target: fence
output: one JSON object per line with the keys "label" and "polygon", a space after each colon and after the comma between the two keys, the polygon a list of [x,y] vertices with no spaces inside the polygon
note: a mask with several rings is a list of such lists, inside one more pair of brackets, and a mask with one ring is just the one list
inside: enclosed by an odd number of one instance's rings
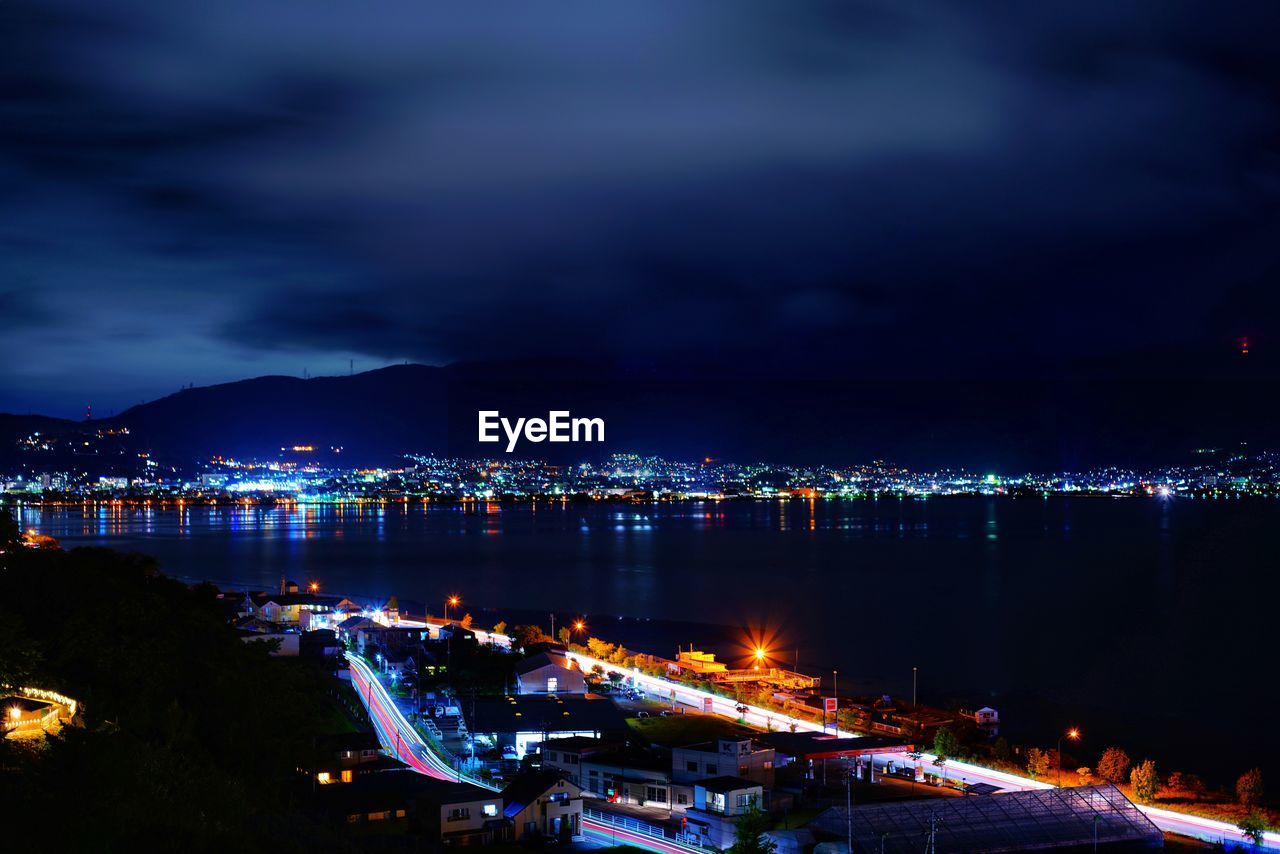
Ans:
{"label": "fence", "polygon": [[592,807],[584,807],[584,817],[622,830],[676,843],[700,852],[711,850],[703,846],[698,837],[674,831],[673,829],[645,822],[633,817],[608,813]]}

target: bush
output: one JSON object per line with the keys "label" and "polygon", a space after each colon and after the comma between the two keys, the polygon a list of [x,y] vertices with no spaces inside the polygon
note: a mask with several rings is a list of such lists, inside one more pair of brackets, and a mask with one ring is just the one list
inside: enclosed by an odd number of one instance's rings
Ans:
{"label": "bush", "polygon": [[1154,760],[1148,759],[1133,768],[1130,774],[1130,782],[1134,797],[1142,803],[1149,803],[1153,801],[1159,788],[1159,778]]}
{"label": "bush", "polygon": [[1237,797],[1240,804],[1247,807],[1254,807],[1261,803],[1264,795],[1264,789],[1262,775],[1260,769],[1255,768],[1246,772],[1239,777],[1236,784]]}
{"label": "bush", "polygon": [[1121,748],[1109,747],[1102,755],[1097,765],[1097,772],[1102,779],[1114,784],[1118,784],[1125,780],[1131,762],[1130,758]]}
{"label": "bush", "polygon": [[1027,771],[1032,778],[1037,779],[1048,775],[1052,769],[1052,758],[1050,752],[1033,747],[1027,750]]}
{"label": "bush", "polygon": [[1255,845],[1260,845],[1263,840],[1263,835],[1266,829],[1266,820],[1258,811],[1252,811],[1238,823],[1237,827],[1241,830],[1243,836]]}
{"label": "bush", "polygon": [[959,741],[955,735],[949,728],[944,726],[937,730],[933,744],[933,753],[937,756],[943,758],[959,758],[961,749]]}

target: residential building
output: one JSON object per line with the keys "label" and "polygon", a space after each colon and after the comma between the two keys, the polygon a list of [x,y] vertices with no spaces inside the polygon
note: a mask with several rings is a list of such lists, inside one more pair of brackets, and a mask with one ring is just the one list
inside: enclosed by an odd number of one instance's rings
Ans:
{"label": "residential building", "polygon": [[587,690],[583,673],[575,667],[570,666],[570,662],[563,653],[552,651],[536,653],[520,662],[515,668],[518,693],[523,694],[585,694]]}
{"label": "residential building", "polygon": [[684,813],[686,833],[698,838],[702,844],[719,849],[729,848],[734,842],[737,820],[749,811],[762,808],[763,788],[759,783],[729,775],[699,781],[694,784],[694,805]]}
{"label": "residential building", "polygon": [[564,779],[563,775],[555,771],[542,771],[525,774],[515,780],[502,791],[505,817],[511,822],[512,838],[517,841],[529,836],[533,836],[567,841],[580,836],[583,805],[582,788]]}
{"label": "residential building", "polygon": [[765,746],[748,737],[721,737],[715,741],[677,747],[672,752],[672,780],[677,783],[692,783],[698,780],[727,775],[732,775],[752,780],[766,787],[772,787],[774,783],[775,752],[773,748]]}

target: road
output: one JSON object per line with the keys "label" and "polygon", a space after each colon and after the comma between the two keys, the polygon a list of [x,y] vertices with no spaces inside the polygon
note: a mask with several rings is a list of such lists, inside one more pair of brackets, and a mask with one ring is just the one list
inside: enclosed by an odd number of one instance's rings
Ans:
{"label": "road", "polygon": [[[484,781],[463,776],[435,753],[408,721],[368,663],[355,654],[347,653],[353,685],[366,706],[380,741],[391,755],[395,756],[418,772],[443,780],[468,782],[497,792],[498,788]],[[659,854],[707,854],[700,849],[650,837],[584,817],[582,821],[583,832],[591,839],[607,844],[622,842]]]}
{"label": "road", "polygon": [[[654,697],[669,700],[673,695],[678,702],[702,711],[706,697],[711,699],[713,713],[732,719],[743,717],[747,724],[762,729],[786,729],[794,722],[797,730],[822,732],[821,725],[793,718],[777,712],[749,705],[746,715],[740,716],[736,708],[737,701],[633,670],[627,675]],[[1238,827],[1229,823],[1155,807],[1139,805],[1140,809],[1163,831],[1211,842],[1238,844],[1246,841]],[[945,764],[945,777],[973,783],[988,783],[1007,790],[1045,789],[1054,788],[1053,784],[949,759]],[[571,650],[568,655],[586,673],[598,665],[606,671],[623,670],[618,666]],[[1265,832],[1259,849],[1280,851],[1280,832]],[[944,770],[937,765],[937,756],[923,754],[921,762],[926,772],[942,775]],[[510,639],[507,635],[486,634],[482,641],[510,648]],[[437,758],[450,779],[456,779],[456,774]],[[388,704],[394,714],[402,719],[393,702]],[[840,735],[858,737],[859,733],[841,731]],[[440,624],[428,623],[438,631]],[[421,739],[414,734],[415,740],[421,745]]]}
{"label": "road", "polygon": [[[1139,804],[1140,808],[1161,830],[1211,842],[1224,841],[1229,844],[1239,844],[1245,841],[1241,831],[1233,824]],[[713,713],[730,718],[738,719],[737,701],[708,693],[695,688],[632,670],[628,675],[649,694],[659,699],[670,700],[674,691],[675,701],[702,710],[706,697],[711,699]],[[945,777],[972,783],[988,783],[1007,790],[1046,789],[1055,788],[1052,784],[949,759],[945,764]],[[761,729],[787,729],[794,723],[798,730],[823,732],[820,725],[748,704],[744,722]],[[585,673],[598,665],[606,671],[623,669],[615,665],[575,652],[568,652]],[[1260,850],[1280,850],[1280,833],[1266,832]],[[942,774],[944,769],[935,764],[938,757],[925,753],[920,762],[927,773]],[[841,731],[840,735],[857,737],[858,733]]]}

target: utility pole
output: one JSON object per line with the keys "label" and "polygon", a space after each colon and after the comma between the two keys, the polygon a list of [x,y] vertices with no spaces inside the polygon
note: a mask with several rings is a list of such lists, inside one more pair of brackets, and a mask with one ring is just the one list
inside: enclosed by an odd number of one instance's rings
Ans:
{"label": "utility pole", "polygon": [[551,636],[554,641],[555,638],[555,617],[554,612],[550,613]]}
{"label": "utility pole", "polygon": [[918,667],[913,665],[913,703],[912,701],[913,709],[917,704],[917,693],[918,671]]}
{"label": "utility pole", "polygon": [[853,850],[852,809],[853,768],[850,765],[849,757],[846,757],[846,774],[847,792],[846,805],[847,825],[848,847],[848,854],[852,854]]}

